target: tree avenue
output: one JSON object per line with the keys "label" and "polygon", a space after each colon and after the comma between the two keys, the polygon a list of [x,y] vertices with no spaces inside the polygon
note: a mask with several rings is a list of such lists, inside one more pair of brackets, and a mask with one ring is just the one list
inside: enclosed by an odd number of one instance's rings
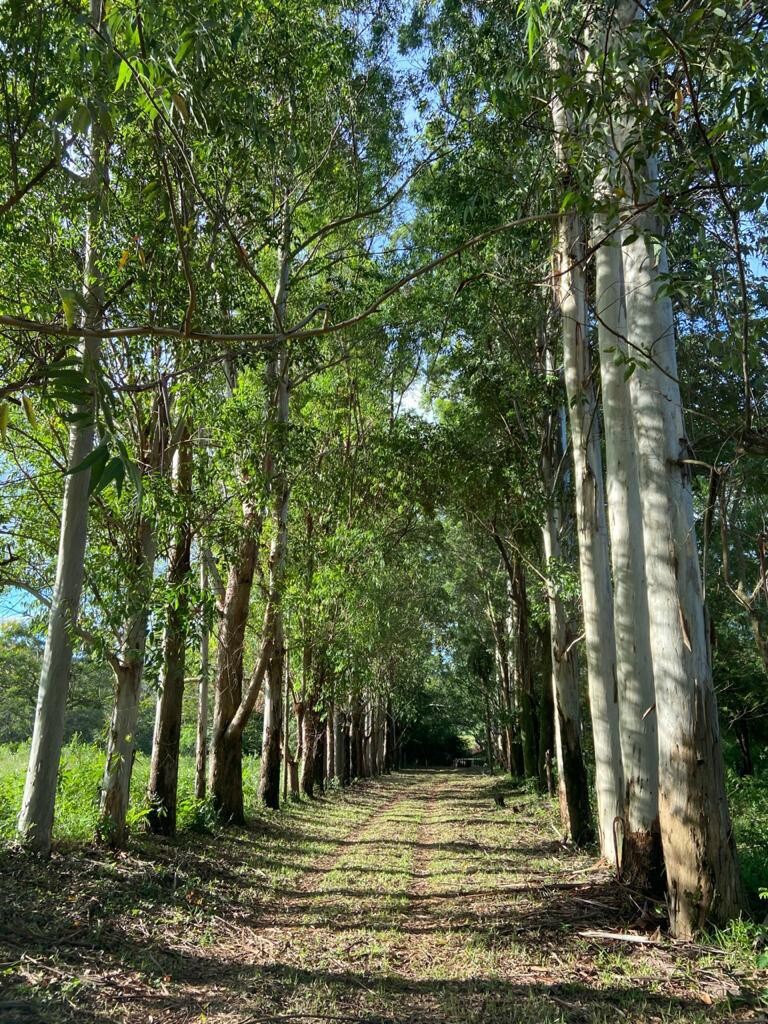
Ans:
{"label": "tree avenue", "polygon": [[691,941],[710,929],[749,928],[768,869],[764,856],[768,645],[766,284],[768,160],[767,19],[757,4],[636,0],[409,3],[116,0],[11,1],[0,12],[3,101],[0,105],[0,709],[0,833],[11,857],[48,856],[66,839],[64,796],[73,749],[97,766],[78,794],[79,841],[120,851],[209,830],[229,858],[232,828],[279,821],[314,799],[353,800],[359,781],[445,765],[491,775],[499,809],[512,782],[554,821],[564,849],[590,853],[665,935]]}

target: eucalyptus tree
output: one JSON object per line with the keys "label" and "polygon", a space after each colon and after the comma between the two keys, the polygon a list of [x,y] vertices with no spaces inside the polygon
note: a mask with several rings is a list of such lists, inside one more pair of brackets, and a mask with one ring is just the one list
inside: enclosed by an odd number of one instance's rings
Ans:
{"label": "eucalyptus tree", "polygon": [[[559,205],[562,211],[553,258],[553,293],[561,331],[564,372],[572,445],[579,562],[590,706],[596,765],[597,819],[601,855],[616,865],[619,857],[614,822],[624,820],[624,784],[619,725],[619,705],[611,571],[597,402],[591,372],[586,300],[585,254],[586,242],[583,219],[577,210],[567,208],[569,196],[567,190]],[[555,87],[551,102],[557,169],[565,185],[573,176],[568,157],[574,134],[571,117]],[[555,80],[564,78],[560,57],[553,57],[552,70]]]}
{"label": "eucalyptus tree", "polygon": [[[677,371],[673,305],[666,287],[669,271],[659,188],[658,156],[670,135],[670,116],[648,85],[665,60],[673,57],[690,93],[694,123],[701,129],[701,91],[708,88],[706,69],[697,82],[692,79],[684,37],[701,18],[693,17],[671,29],[666,20],[674,15],[661,6],[644,19],[639,5],[630,2],[617,8],[616,56],[610,33],[599,32],[604,63],[616,62],[608,115],[615,114],[613,192],[619,199],[619,215],[630,224],[621,244],[621,260],[607,254],[602,261],[599,286],[611,290],[595,298],[600,311],[626,295],[626,355],[629,366],[628,396],[639,487],[626,493],[640,505],[648,614],[648,631],[654,680],[654,712],[658,727],[659,815],[673,930],[687,936],[702,927],[708,917],[726,921],[739,907],[738,878],[724,788],[717,713],[695,535],[688,452]],[[726,210],[731,204],[712,145],[701,138],[693,159],[699,173],[709,171]],[[603,146],[593,164],[593,184],[606,210],[604,183],[610,176],[611,156],[602,131],[596,133]],[[562,126],[572,148],[588,137],[586,109],[575,105],[571,122]],[[746,396],[746,428],[750,429],[750,396]],[[589,84],[589,68],[576,74]],[[738,225],[734,223],[736,253],[739,249]],[[580,273],[574,260],[568,273]],[[643,587],[642,576],[631,585]],[[671,118],[673,126],[682,103]],[[686,182],[688,164],[680,177]]]}
{"label": "eucalyptus tree", "polygon": [[[397,118],[382,100],[392,85],[377,56],[379,46],[345,22],[340,9],[288,4],[257,22],[247,19],[238,38],[238,53],[248,38],[254,45],[244,52],[270,70],[259,110],[264,132],[246,149],[233,141],[233,163],[244,172],[229,194],[229,205],[242,210],[247,230],[239,232],[249,282],[251,313],[274,339],[264,365],[264,414],[257,474],[244,492],[247,546],[232,564],[224,600],[211,766],[212,792],[225,818],[242,818],[239,748],[242,728],[252,712],[263,676],[267,679],[264,747],[262,759],[262,799],[271,806],[279,800],[279,761],[284,623],[281,608],[289,520],[290,458],[289,398],[291,365],[302,365],[292,351],[291,334],[330,318],[343,320],[355,293],[365,293],[371,240],[380,229],[383,214],[399,194],[398,163],[392,158],[390,142]],[[242,650],[254,575],[264,573],[263,635],[254,675],[242,693]],[[321,364],[326,357],[319,343],[301,354],[310,373],[313,358]],[[265,219],[251,219],[249,211],[257,201]],[[251,168],[260,162],[269,173],[255,176]],[[294,57],[288,64],[278,58],[289,49]],[[270,276],[276,284],[270,290],[265,285]],[[239,99],[227,94],[235,110]],[[373,284],[382,278],[374,271]]]}
{"label": "eucalyptus tree", "polygon": [[[72,632],[76,625],[82,588],[86,542],[90,475],[88,463],[94,439],[96,410],[95,371],[99,356],[99,341],[96,335],[85,333],[77,356],[83,378],[82,396],[72,412],[67,459],[67,475],[62,502],[60,540],[44,657],[41,671],[33,737],[18,830],[23,842],[45,855],[50,851],[57,778],[73,644]],[[110,60],[100,45],[87,37],[87,27],[84,31],[90,81],[81,83],[86,90],[77,127],[87,129],[79,155],[87,177],[87,199],[81,208],[80,225],[83,231],[82,298],[82,327],[87,331],[98,331],[104,318],[104,294],[100,272],[100,243],[108,183],[109,143],[108,111],[103,99],[105,93],[105,72]],[[6,126],[10,137],[11,175],[16,181],[15,197],[24,194],[32,180],[40,180],[40,172],[22,186],[18,182],[18,145],[40,112],[16,110],[16,118]],[[75,326],[78,299],[75,290],[62,291],[67,327]],[[12,78],[5,78],[6,98],[12,93],[17,104],[21,95],[34,100],[34,89],[25,90],[22,84],[27,72],[21,71],[21,89]],[[101,3],[94,0],[90,6],[90,26],[95,32],[101,30],[103,11]],[[42,32],[39,18],[32,31]],[[11,52],[6,52],[3,59],[12,60]],[[55,153],[53,166],[59,162]]]}

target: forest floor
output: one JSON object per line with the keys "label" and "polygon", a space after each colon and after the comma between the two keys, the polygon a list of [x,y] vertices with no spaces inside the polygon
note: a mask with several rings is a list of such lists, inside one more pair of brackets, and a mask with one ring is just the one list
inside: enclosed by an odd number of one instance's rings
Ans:
{"label": "forest floor", "polygon": [[[248,1024],[322,1024],[329,1021],[368,1024],[484,1024],[737,1021],[768,1022],[768,979],[750,965],[756,959],[714,946],[673,943],[642,917],[642,907],[591,856],[566,849],[557,837],[552,805],[491,778],[465,772],[405,772],[257,818],[249,829],[185,836],[173,842],[138,836],[127,853],[115,854],[95,846],[60,849],[45,867],[8,846],[0,855],[0,1022],[106,1022]],[[607,937],[604,932],[631,934],[636,941]],[[496,805],[494,795],[505,791],[505,807]]]}

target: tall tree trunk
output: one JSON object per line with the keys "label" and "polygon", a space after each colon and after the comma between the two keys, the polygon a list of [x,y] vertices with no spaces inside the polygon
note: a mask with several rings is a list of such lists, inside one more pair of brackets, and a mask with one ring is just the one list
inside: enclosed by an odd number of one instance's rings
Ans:
{"label": "tall tree trunk", "polygon": [[207,573],[204,556],[201,555],[200,570],[200,587],[203,604],[200,645],[200,676],[198,686],[198,696],[196,726],[196,759],[195,782],[195,798],[201,800],[205,798],[206,790],[208,711],[209,666],[209,644],[210,632],[205,607],[207,588]]}
{"label": "tall tree trunk", "polygon": [[[580,573],[590,705],[595,754],[598,828],[601,852],[606,860],[616,864],[615,821],[624,819],[624,788],[621,756],[612,588],[597,405],[591,375],[586,320],[583,223],[577,213],[567,212],[561,218],[554,262],[555,296],[561,322],[566,392],[569,407],[573,455]],[[564,153],[572,133],[564,106],[557,96],[551,101],[556,153],[565,180],[570,171]]]}
{"label": "tall tree trunk", "polygon": [[120,654],[116,674],[115,698],[108,736],[106,763],[102,782],[100,808],[100,832],[110,845],[123,848],[127,839],[127,814],[130,792],[130,785],[135,753],[140,691],[143,671],[152,576],[155,557],[155,543],[154,526],[142,515],[136,527],[135,554],[131,568],[132,586],[131,604],[133,608],[126,622],[124,647]]}
{"label": "tall tree trunk", "polygon": [[[622,877],[637,888],[653,891],[661,889],[661,851],[658,818],[658,755],[653,674],[650,649],[644,543],[638,471],[626,375],[629,357],[626,341],[627,324],[622,252],[624,235],[615,212],[616,196],[620,194],[619,155],[628,140],[625,114],[611,110],[607,119],[594,125],[595,133],[601,133],[604,164],[597,177],[595,189],[597,207],[592,226],[597,247],[595,258],[595,309],[600,359],[602,402],[605,427],[606,491],[614,592],[614,622],[624,794],[623,840],[619,852]],[[595,43],[607,61],[614,62],[627,24],[627,3],[620,0],[611,16],[597,25]],[[591,71],[594,79],[607,68],[595,64]]]}
{"label": "tall tree trunk", "polygon": [[[92,452],[95,433],[96,388],[77,405],[69,433],[67,464],[69,474],[65,477],[55,581],[51,602],[26,779],[18,825],[19,838],[28,849],[45,856],[50,853],[59,765],[64,734],[65,714],[72,659],[72,641],[77,622],[83,582],[88,520],[88,502],[91,473],[89,468],[71,473]],[[104,290],[100,278],[97,247],[104,193],[108,185],[107,142],[97,117],[92,126],[89,150],[92,204],[88,217],[84,247],[83,326],[97,331],[103,327]],[[93,382],[98,371],[100,340],[88,336],[80,343],[79,354],[85,374]],[[102,0],[90,0],[90,21],[98,31],[102,30]]]}
{"label": "tall tree trunk", "polygon": [[[657,248],[660,225],[649,212],[636,218],[637,239],[624,246],[628,336],[635,352],[644,353],[647,362],[636,366],[629,388],[638,463],[646,559],[651,651],[654,671],[659,757],[659,814],[673,935],[684,937],[695,935],[709,919],[721,925],[739,913],[743,901],[725,787],[719,724],[702,595],[689,470],[685,460],[689,457],[678,379],[671,300],[659,291],[668,269],[664,244]],[[641,203],[656,192],[657,173],[654,160],[636,158],[633,179],[644,183],[644,190],[634,197]]]}
{"label": "tall tree trunk", "polygon": [[538,763],[536,717],[533,688],[533,674],[528,601],[524,571],[518,558],[513,563],[513,575],[510,581],[510,592],[515,622],[516,647],[515,651],[516,669],[515,673],[516,689],[516,697],[523,761],[524,775],[529,778],[538,778]]}
{"label": "tall tree trunk", "polygon": [[304,713],[303,722],[303,759],[301,765],[301,787],[304,795],[311,799],[314,795],[315,769],[315,759],[318,736],[319,717],[313,706],[313,702],[310,699]]}
{"label": "tall tree trunk", "polygon": [[333,712],[333,726],[335,735],[334,744],[334,765],[333,774],[339,786],[344,785],[347,780],[345,723],[345,715],[336,701]]}
{"label": "tall tree trunk", "polygon": [[551,772],[550,767],[555,748],[553,690],[551,683],[551,635],[549,623],[541,631],[540,639],[541,675],[542,682],[539,709],[538,773],[542,791],[550,792]]}
{"label": "tall tree trunk", "polygon": [[374,778],[378,773],[379,751],[378,709],[376,703],[371,699],[368,706],[367,724],[368,746],[368,759],[369,775]]}
{"label": "tall tree trunk", "polygon": [[510,669],[506,633],[503,620],[492,618],[492,622],[495,641],[495,656],[502,716],[502,747],[507,771],[511,776],[516,776],[514,722],[515,716],[510,683]]}
{"label": "tall tree trunk", "polygon": [[277,625],[272,627],[271,634],[275,646],[266,677],[262,745],[262,754],[259,787],[259,797],[264,806],[278,810],[280,803],[280,775],[282,719],[282,690],[285,655],[285,650],[281,620]]}
{"label": "tall tree trunk", "polygon": [[384,771],[389,775],[395,767],[395,725],[391,698],[387,697],[387,701],[385,717],[385,739],[384,744],[385,748],[384,767]]}
{"label": "tall tree trunk", "polygon": [[326,737],[327,735],[326,724],[318,715],[315,739],[314,772],[314,782],[315,788],[320,790],[322,794],[325,790]]}
{"label": "tall tree trunk", "polygon": [[[490,774],[494,774],[494,764],[495,760],[494,755],[492,735],[490,703],[488,693],[486,688],[484,697],[485,717],[484,722],[485,726],[486,754],[487,767]],[[489,684],[485,683],[485,687]]]}
{"label": "tall tree trunk", "polygon": [[326,758],[325,777],[330,781],[334,778],[335,756],[335,741],[334,712],[335,706],[333,702],[328,710],[326,721],[326,740],[325,744]]}
{"label": "tall tree trunk", "polygon": [[283,702],[283,732],[282,749],[283,771],[282,796],[283,802],[287,802],[290,771],[290,766],[292,759],[290,747],[290,716],[289,712],[290,702],[290,679],[289,668],[287,664],[284,673]]}
{"label": "tall tree trunk", "polygon": [[279,662],[280,671],[270,671],[265,694],[265,710],[259,790],[260,800],[268,807],[278,809],[280,794],[280,744],[282,717],[282,669],[284,657],[284,633],[282,604],[288,537],[288,514],[290,491],[287,462],[289,418],[288,354],[286,340],[282,334],[286,318],[291,266],[290,262],[291,232],[290,189],[285,187],[283,200],[277,274],[275,290],[273,328],[278,335],[274,355],[267,368],[266,383],[268,405],[265,462],[271,495],[272,537],[269,559],[268,613],[266,619],[265,642],[271,642],[274,660]]}
{"label": "tall tree trunk", "polygon": [[350,728],[351,756],[350,763],[352,778],[362,778],[364,773],[363,754],[364,741],[363,724],[363,713],[359,697],[353,697],[351,707],[351,724]]}
{"label": "tall tree trunk", "polygon": [[[614,587],[614,616],[622,759],[625,789],[625,816],[621,854],[622,878],[638,887],[652,891],[659,889],[661,878],[661,847],[658,814],[658,752],[653,671],[650,645],[645,550],[638,470],[627,383],[626,312],[620,234],[599,248],[596,254],[596,299],[603,407],[606,439],[606,486]],[[614,225],[599,215],[595,223],[596,237],[606,237]]]}
{"label": "tall tree trunk", "polygon": [[192,532],[189,505],[192,481],[192,451],[190,429],[186,428],[174,454],[173,473],[174,492],[183,504],[169,560],[167,575],[168,588],[173,597],[167,608],[163,645],[163,662],[157,703],[148,791],[149,806],[148,825],[152,832],[173,836],[176,831],[176,816],[179,752],[186,657],[187,623],[189,608],[188,584],[190,580]]}
{"label": "tall tree trunk", "polygon": [[[552,572],[562,560],[561,533],[561,512],[555,468],[562,453],[560,438],[560,416],[554,411],[547,420],[541,467],[547,502],[546,518],[543,528],[544,559],[548,568],[547,591],[549,608],[556,761],[558,770],[558,785],[561,819],[566,836],[577,845],[588,842],[593,837],[593,831],[586,771],[581,743],[578,670],[576,663],[575,640],[568,621],[567,611]],[[550,378],[553,374],[554,361],[549,345],[544,345],[545,371]]]}
{"label": "tall tree trunk", "polygon": [[242,778],[242,753],[240,736],[229,734],[229,727],[240,705],[242,694],[244,643],[261,523],[253,506],[249,504],[245,506],[243,530],[236,561],[230,568],[224,598],[217,647],[217,668],[210,765],[210,790],[217,812],[223,821],[241,825],[244,821]]}

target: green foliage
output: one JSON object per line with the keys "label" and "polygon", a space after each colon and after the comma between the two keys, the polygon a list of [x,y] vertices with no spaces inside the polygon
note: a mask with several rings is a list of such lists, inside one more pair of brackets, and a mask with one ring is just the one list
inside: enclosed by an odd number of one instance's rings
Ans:
{"label": "green foliage", "polygon": [[737,846],[742,873],[747,890],[754,904],[755,911],[759,913],[758,899],[760,890],[764,891],[768,872],[768,759],[765,748],[761,745],[753,776],[740,777],[732,767],[727,770],[732,813]]}

